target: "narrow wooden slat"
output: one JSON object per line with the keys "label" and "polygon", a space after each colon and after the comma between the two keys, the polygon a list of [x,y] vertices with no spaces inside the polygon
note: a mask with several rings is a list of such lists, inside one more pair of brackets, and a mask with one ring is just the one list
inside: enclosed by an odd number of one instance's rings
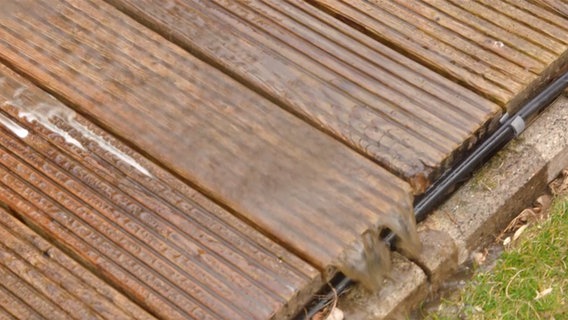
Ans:
{"label": "narrow wooden slat", "polygon": [[[150,315],[126,298],[95,277],[37,235],[18,221],[5,210],[0,208],[0,255],[2,267],[2,281],[5,287],[0,293],[3,297],[4,306],[11,309],[13,314],[25,319],[38,317],[43,308],[34,306],[52,306],[41,315],[47,318],[103,319],[153,319]],[[15,294],[22,292],[22,287],[33,288],[34,294],[29,291],[18,300],[8,291],[12,289]]]}
{"label": "narrow wooden slat", "polygon": [[342,24],[302,1],[272,1],[184,0],[170,1],[167,7],[156,1],[113,0],[108,1],[189,51],[210,62],[314,125],[321,128],[410,182],[418,194],[437,176],[453,162],[455,156],[471,145],[499,113],[498,107],[478,96]]}
{"label": "narrow wooden slat", "polygon": [[68,256],[37,234],[7,214],[3,214],[0,218],[5,229],[18,239],[14,241],[18,246],[17,252],[21,257],[25,253],[27,258],[32,259],[32,264],[56,281],[60,281],[60,286],[87,302],[94,310],[111,319],[120,317],[120,313],[132,318],[139,319],[153,318],[129,299],[118,292]]}
{"label": "narrow wooden slat", "polygon": [[510,112],[514,112],[527,100],[557,76],[568,69],[568,34],[566,30],[568,20],[558,15],[542,14],[526,8],[531,4],[529,0],[476,0],[424,0],[420,1],[390,0],[309,0],[318,7],[363,31],[375,39],[392,47],[469,88],[506,108]]}
{"label": "narrow wooden slat", "polygon": [[205,198],[151,162],[138,155],[62,104],[4,67],[0,67],[0,98],[3,112],[0,116],[0,200],[16,210],[27,223],[59,245],[86,266],[158,317],[167,319],[190,318],[264,319],[285,317],[296,312],[322,284],[318,271]]}
{"label": "narrow wooden slat", "polygon": [[568,18],[568,3],[564,0],[531,0],[538,3],[551,10],[561,14]]}
{"label": "narrow wooden slat", "polygon": [[555,24],[539,17],[534,7],[530,8],[527,8],[527,3],[519,3],[520,7],[517,7],[513,4],[508,3],[505,1],[481,0],[479,2],[489,8],[492,8],[501,15],[505,15],[511,19],[524,24],[524,29],[531,33],[530,28],[537,30],[550,36],[549,40],[554,40],[566,44],[568,41],[566,34],[568,31],[568,25],[563,26],[561,21],[559,26]]}
{"label": "narrow wooden slat", "polygon": [[[5,286],[10,287],[13,298],[23,301],[37,312],[44,318],[51,317],[64,319],[69,318],[68,314],[54,303],[33,288],[33,286],[27,283],[18,277],[19,276],[3,265],[0,265],[0,276]],[[34,299],[35,296],[39,296],[41,298]]]}
{"label": "narrow wooden slat", "polygon": [[540,2],[542,5],[543,0],[534,0],[530,1],[522,0],[503,0],[506,2],[530,14],[538,17],[545,21],[546,21],[566,30],[568,28],[565,23],[565,19],[557,14],[551,12],[541,5],[535,4]]}
{"label": "narrow wooden slat", "polygon": [[[7,310],[1,307],[0,308],[0,318],[3,319],[9,320],[13,320],[20,319],[15,316],[15,315],[11,313]],[[22,319],[39,319],[36,317],[34,317],[30,314],[24,314],[26,315],[19,318]],[[0,289],[1,291],[1,287]]]}
{"label": "narrow wooden slat", "polygon": [[[7,318],[10,319],[10,315],[13,319],[42,319],[42,316],[35,310],[29,306],[34,304],[33,300],[38,300],[37,297],[33,298],[35,296],[31,295],[28,299],[32,301],[30,304],[27,304],[21,299],[13,292],[18,290],[18,286],[12,286],[12,283],[7,283],[12,287],[12,291],[8,290],[4,285],[5,284],[0,285],[0,305],[2,309],[5,313],[9,315]],[[10,280],[6,281],[3,277],[3,282],[7,282]]]}

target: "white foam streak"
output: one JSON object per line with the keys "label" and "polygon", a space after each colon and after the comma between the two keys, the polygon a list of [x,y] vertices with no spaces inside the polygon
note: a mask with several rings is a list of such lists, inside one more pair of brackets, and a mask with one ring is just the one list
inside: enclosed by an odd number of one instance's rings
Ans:
{"label": "white foam streak", "polygon": [[0,124],[4,125],[7,128],[15,134],[20,138],[26,138],[29,134],[28,130],[22,127],[18,124],[3,114],[0,113]]}
{"label": "white foam streak", "polygon": [[[27,87],[21,87],[14,91],[13,98],[11,101],[6,101],[3,105],[11,105],[19,110],[18,116],[25,119],[31,123],[36,122],[52,132],[62,137],[67,143],[85,151],[86,149],[81,142],[74,138],[66,131],[58,126],[55,121],[58,119],[77,131],[83,137],[97,143],[99,147],[108,152],[114,157],[149,177],[153,177],[151,173],[133,158],[113,145],[102,137],[96,134],[77,121],[75,112],[61,104],[53,96],[54,104],[41,103],[31,106],[24,103],[20,97],[25,91]],[[0,114],[0,123],[5,126],[21,138],[28,137],[29,131],[22,127],[4,115]],[[4,78],[0,78],[0,84],[1,86]]]}
{"label": "white foam streak", "polygon": [[134,159],[114,146],[108,142],[102,137],[95,134],[78,122],[74,121],[73,127],[83,134],[83,136],[95,142],[103,149],[110,153],[115,157],[131,166],[147,176],[152,177],[151,173]]}
{"label": "white foam streak", "polygon": [[[81,143],[70,135],[70,134],[56,125],[51,121],[56,117],[58,117],[65,121],[68,121],[69,115],[65,115],[65,109],[55,107],[44,103],[41,103],[32,108],[20,108],[28,110],[18,112],[18,117],[24,118],[31,123],[35,121],[51,131],[64,138],[65,142],[75,146],[85,151],[85,149]],[[17,106],[13,102],[12,105]]]}

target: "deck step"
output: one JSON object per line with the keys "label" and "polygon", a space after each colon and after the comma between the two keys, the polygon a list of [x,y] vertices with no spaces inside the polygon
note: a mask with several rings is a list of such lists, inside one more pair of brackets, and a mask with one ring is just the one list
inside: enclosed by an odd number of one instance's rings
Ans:
{"label": "deck step", "polygon": [[504,107],[508,112],[513,113],[554,79],[568,70],[568,17],[553,13],[529,0],[424,0],[418,1],[392,0],[313,0],[312,3],[377,40],[394,48],[424,65],[469,88]]}
{"label": "deck step", "polygon": [[200,1],[182,0],[169,7],[150,0],[110,0],[114,5],[181,46],[241,81],[303,119],[333,136],[411,183],[415,193],[421,193],[447,168],[489,130],[493,128],[501,112],[498,106],[443,77],[316,9],[303,0],[283,1],[254,0],[250,1],[211,0]]}
{"label": "deck step", "polygon": [[321,276],[317,270],[210,201],[180,180],[134,151],[54,98],[4,67],[0,65],[0,201],[18,214],[19,218],[94,273],[157,317],[164,319],[197,318],[255,319],[282,318],[294,313],[321,287]]}

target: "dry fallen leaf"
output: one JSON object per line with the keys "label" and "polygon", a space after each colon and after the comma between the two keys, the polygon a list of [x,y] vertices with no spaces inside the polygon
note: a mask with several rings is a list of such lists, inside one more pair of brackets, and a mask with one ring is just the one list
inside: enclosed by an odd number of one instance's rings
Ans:
{"label": "dry fallen leaf", "polygon": [[568,195],[568,169],[564,169],[562,172],[561,176],[553,181],[549,184],[549,187],[553,195]]}
{"label": "dry fallen leaf", "polygon": [[311,320],[326,320],[326,318],[327,310],[323,310],[318,312],[312,316]]}
{"label": "dry fallen leaf", "polygon": [[[312,316],[310,320],[333,320],[335,319],[330,319],[330,316],[334,313],[337,308],[338,297],[337,292],[335,288],[331,287],[331,289],[333,293],[333,299],[330,301],[328,303],[324,308]],[[344,313],[340,310],[342,315]]]}
{"label": "dry fallen leaf", "polygon": [[539,213],[543,214],[547,213],[552,203],[552,197],[549,195],[543,195],[539,197],[538,197],[536,201],[536,206],[534,207],[539,209]]}
{"label": "dry fallen leaf", "polygon": [[516,241],[528,226],[528,225],[525,224],[515,231],[515,232],[512,239],[513,242]]}
{"label": "dry fallen leaf", "polygon": [[488,253],[488,251],[489,250],[485,249],[481,252],[475,252],[472,256],[473,259],[476,264],[476,265],[480,266],[484,264],[486,260]]}
{"label": "dry fallen leaf", "polygon": [[[510,234],[514,232],[517,235],[513,237],[512,241],[515,241],[518,237],[524,230],[527,226],[533,224],[534,222],[541,221],[547,219],[549,214],[549,210],[552,200],[551,196],[547,195],[543,195],[538,197],[534,203],[532,208],[527,208],[522,211],[518,216],[514,218],[504,230],[500,233],[496,239],[496,242],[500,242],[504,236]],[[509,243],[503,244],[505,245],[510,244]]]}
{"label": "dry fallen leaf", "polygon": [[342,310],[338,308],[334,308],[331,312],[326,319],[327,320],[343,320],[344,318],[344,314]]}
{"label": "dry fallen leaf", "polygon": [[552,288],[548,288],[538,292],[537,290],[536,294],[536,298],[535,296],[534,300],[538,300],[551,293],[553,290]]}

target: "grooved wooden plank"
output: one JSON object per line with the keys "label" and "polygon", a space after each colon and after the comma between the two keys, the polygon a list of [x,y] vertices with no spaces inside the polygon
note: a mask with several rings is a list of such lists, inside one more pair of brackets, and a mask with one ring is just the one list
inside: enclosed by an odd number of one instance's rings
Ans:
{"label": "grooved wooden plank", "polygon": [[18,3],[0,22],[0,56],[11,65],[39,83],[112,132],[147,154],[195,186],[323,271],[335,264],[349,246],[360,241],[364,232],[386,226],[415,247],[418,243],[413,216],[408,204],[410,196],[408,185],[343,145],[257,95],[219,71],[204,63],[129,18],[104,2],[94,1],[36,1],[24,8]]}
{"label": "grooved wooden plank", "polygon": [[[223,70],[317,127],[331,134],[411,183],[416,193],[420,193],[483,134],[500,113],[498,106],[420,65],[328,16],[301,0],[285,1],[174,0],[165,5],[158,1],[146,0],[108,0],[114,5],[186,49]],[[508,85],[520,87],[505,75],[500,75],[499,80]],[[511,70],[522,75],[522,69],[518,67]]]}
{"label": "grooved wooden plank", "polygon": [[316,6],[363,31],[375,39],[396,49],[453,80],[498,103],[510,112],[514,112],[526,101],[533,96],[558,75],[568,70],[568,20],[557,14],[543,13],[541,8],[535,6],[528,0],[426,0],[416,1],[394,0],[309,0]]}
{"label": "grooved wooden plank", "polygon": [[555,11],[563,15],[568,18],[568,3],[564,0],[532,0],[534,1],[541,4],[545,7],[549,8],[550,10]]}
{"label": "grooved wooden plank", "polygon": [[[19,214],[20,218],[109,283],[156,316],[165,319],[194,318],[260,319],[288,317],[298,311],[321,286],[321,276],[317,270],[216,205],[158,166],[139,155],[55,99],[4,67],[0,65],[0,200]],[[73,283],[68,283],[70,290],[75,288]]]}
{"label": "grooved wooden plank", "polygon": [[538,2],[539,0],[530,1],[522,0],[503,0],[512,6],[527,12],[530,14],[540,18],[542,20],[550,23],[558,27],[566,28],[565,23],[565,19],[558,15],[551,12],[547,10],[541,5],[534,4],[533,2]]}
{"label": "grooved wooden plank", "polygon": [[[0,318],[9,320],[20,319],[38,319],[38,318],[34,313],[34,315],[27,313],[23,310],[24,315],[18,318],[12,313],[19,313],[18,312],[18,310],[13,310],[11,314],[9,310],[0,307]],[[4,297],[1,297],[0,302],[0,303],[5,301]],[[0,291],[2,291],[2,289],[0,286]],[[13,305],[9,306],[13,308]]]}
{"label": "grooved wooden plank", "polygon": [[24,319],[44,318],[73,319],[154,319],[150,315],[124,296],[99,279],[24,225],[4,209],[0,207],[0,277],[2,285],[0,289],[0,305],[15,318]]}
{"label": "grooved wooden plank", "polygon": [[[64,54],[43,37],[54,36],[51,32],[31,34],[23,41],[16,41],[15,30],[5,27],[2,34],[11,39],[2,43],[8,48],[26,48],[16,54],[10,53],[4,57],[34,78],[46,80],[51,89],[117,132],[148,153],[161,160],[187,179],[274,235],[278,240],[299,252],[323,270],[329,267],[364,231],[384,224],[412,241],[414,228],[411,213],[405,202],[409,197],[407,185],[325,135],[248,91],[223,75],[147,31],[132,29],[127,35],[165,61],[149,57],[137,70],[124,62],[124,52],[113,52],[115,59],[100,60],[113,63],[103,66],[108,73],[88,72],[87,68],[99,65],[87,55]],[[207,317],[207,313],[231,318],[266,317],[273,305],[282,301],[270,296],[242,294],[234,288],[245,284],[228,281],[222,283],[196,275],[202,281],[214,281],[204,289],[218,293],[201,292],[199,286],[187,281],[190,265],[183,259],[187,255],[172,249],[159,256],[158,248],[168,239],[132,234],[144,229],[118,215],[99,200],[88,198],[74,181],[82,176],[73,167],[69,168],[75,177],[59,173],[57,167],[65,166],[65,161],[48,166],[37,163],[23,164],[13,157],[7,159],[4,168],[17,168],[16,174],[4,169],[4,185],[14,190],[4,192],[6,199],[43,228],[60,228],[49,223],[53,218],[72,231],[48,230],[61,236],[57,239],[79,253],[89,251],[89,246],[102,247],[111,258],[83,256],[87,264],[101,266],[135,292],[142,291],[148,305],[166,304],[160,311],[171,317],[194,311],[196,317]],[[52,101],[37,101],[15,86],[5,92],[12,117],[22,116],[29,120],[39,120],[52,135],[62,137],[66,145],[82,151],[88,141],[100,142],[80,121],[60,110],[63,106]],[[101,4],[108,12],[97,13],[100,9],[87,2],[71,3],[79,8],[63,3],[65,16],[82,13],[81,9],[121,24],[129,20]],[[60,16],[44,9],[36,11],[26,8],[26,27]],[[164,300],[124,273],[122,265],[139,277],[149,277],[155,289],[172,301]],[[29,55],[37,55],[40,51],[63,54],[59,56],[43,55],[43,61],[25,59]],[[129,88],[117,81],[131,75],[132,70],[138,73],[128,80],[141,82]],[[173,66],[183,65],[192,72],[181,77],[173,71]],[[74,186],[64,193],[51,191],[55,183]],[[130,39],[126,36],[118,47],[135,56],[135,51],[129,51]],[[231,104],[215,92],[224,90],[233,93]],[[48,159],[54,158],[47,147],[34,145]],[[17,140],[11,140],[9,150],[18,150]],[[146,239],[142,245],[131,237],[142,236]],[[194,300],[209,306],[198,309]],[[295,285],[286,294],[297,294]],[[75,128],[75,135],[61,128]],[[42,39],[46,42],[38,46],[34,42]],[[161,81],[145,81],[147,76]],[[171,230],[159,228],[169,236]],[[140,210],[133,210],[130,215],[140,214]],[[49,81],[55,73],[58,81]],[[243,308],[232,305],[243,302]],[[114,224],[120,224],[120,228],[110,228]],[[81,70],[78,74],[70,65]],[[176,303],[177,308],[167,309]],[[147,175],[142,169],[138,174]],[[96,86],[89,82],[94,78]],[[18,157],[26,155],[22,150]]]}

